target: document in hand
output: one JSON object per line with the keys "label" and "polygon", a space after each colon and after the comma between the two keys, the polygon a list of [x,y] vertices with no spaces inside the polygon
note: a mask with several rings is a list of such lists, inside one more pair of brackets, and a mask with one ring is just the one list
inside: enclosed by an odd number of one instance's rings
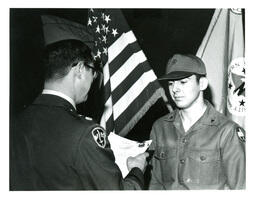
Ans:
{"label": "document in hand", "polygon": [[111,148],[113,151],[115,157],[115,161],[116,163],[119,167],[122,173],[123,178],[124,177],[129,173],[126,163],[128,157],[133,156],[133,157],[141,153],[145,152],[150,145],[152,141],[153,140],[148,140],[141,143],[136,141],[133,141],[123,137],[117,135],[112,132],[111,132],[108,137],[109,143],[110,141]]}

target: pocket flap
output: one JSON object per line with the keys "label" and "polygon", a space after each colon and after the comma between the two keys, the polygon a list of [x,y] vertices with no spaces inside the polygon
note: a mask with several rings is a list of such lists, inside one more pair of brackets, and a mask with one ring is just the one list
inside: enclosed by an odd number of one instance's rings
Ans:
{"label": "pocket flap", "polygon": [[220,160],[220,152],[217,150],[189,150],[188,155],[189,153],[189,157],[199,162],[205,163],[210,162],[216,161]]}
{"label": "pocket flap", "polygon": [[173,157],[177,156],[176,155],[176,150],[175,148],[163,147],[158,147],[155,151],[155,152],[154,156],[158,159],[167,159]]}

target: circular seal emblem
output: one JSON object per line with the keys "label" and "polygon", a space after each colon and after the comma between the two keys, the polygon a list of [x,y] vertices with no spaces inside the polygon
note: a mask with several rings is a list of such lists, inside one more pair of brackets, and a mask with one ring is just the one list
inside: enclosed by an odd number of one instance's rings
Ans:
{"label": "circular seal emblem", "polygon": [[242,14],[242,9],[240,8],[231,8],[231,11],[235,14]]}
{"label": "circular seal emblem", "polygon": [[246,87],[245,82],[245,62],[244,57],[240,57],[235,59],[233,59],[228,68],[228,90],[227,103],[227,107],[230,113],[234,115],[241,116],[245,116],[246,107],[245,90]]}

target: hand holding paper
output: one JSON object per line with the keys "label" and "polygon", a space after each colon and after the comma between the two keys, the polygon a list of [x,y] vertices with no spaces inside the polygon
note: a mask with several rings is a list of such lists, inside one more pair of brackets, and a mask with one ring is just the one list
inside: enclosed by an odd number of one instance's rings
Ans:
{"label": "hand holding paper", "polygon": [[[143,171],[145,167],[146,163],[146,162],[142,161],[145,160],[148,155],[148,153],[143,154],[151,144],[152,140],[145,141],[141,143],[127,139],[123,137],[117,135],[111,132],[108,137],[109,141],[115,157],[115,161],[116,163],[119,167],[122,173],[123,177],[125,177],[129,172],[132,167],[138,167]],[[129,158],[128,160],[128,157],[135,157],[133,158]],[[129,167],[129,169],[128,170],[127,163]]]}
{"label": "hand holding paper", "polygon": [[144,172],[146,165],[147,165],[146,160],[146,159],[149,155],[149,153],[145,152],[143,153],[136,155],[138,156],[132,157],[128,157],[127,160],[127,167],[129,172],[132,168],[137,167],[139,168]]}

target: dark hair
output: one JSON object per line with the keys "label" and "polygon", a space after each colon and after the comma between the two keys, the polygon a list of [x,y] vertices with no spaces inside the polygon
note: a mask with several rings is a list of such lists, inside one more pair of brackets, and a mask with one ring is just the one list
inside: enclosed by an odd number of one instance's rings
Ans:
{"label": "dark hair", "polygon": [[93,59],[89,47],[82,42],[77,40],[63,40],[46,46],[45,52],[44,53],[44,57],[43,62],[44,60],[45,74],[45,80],[55,79],[59,79],[62,78],[68,74],[72,67],[80,61],[84,61],[87,64],[93,62]]}
{"label": "dark hair", "polygon": [[199,83],[200,78],[205,77],[207,76],[205,75],[195,74],[197,83]]}

